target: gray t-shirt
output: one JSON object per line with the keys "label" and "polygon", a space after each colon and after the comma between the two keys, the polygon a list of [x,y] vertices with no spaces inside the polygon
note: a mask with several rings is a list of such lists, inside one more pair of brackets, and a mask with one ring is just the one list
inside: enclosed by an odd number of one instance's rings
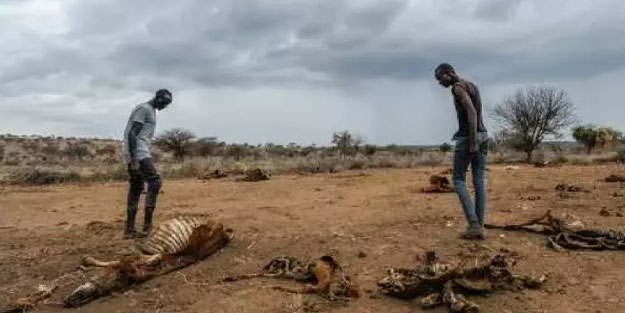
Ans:
{"label": "gray t-shirt", "polygon": [[123,145],[123,156],[125,164],[131,163],[131,158],[129,149],[128,134],[134,122],[139,122],[143,125],[137,137],[137,144],[136,159],[140,160],[151,157],[150,150],[151,142],[155,131],[156,123],[156,114],[155,110],[150,103],[143,103],[136,106],[130,115],[124,132]]}

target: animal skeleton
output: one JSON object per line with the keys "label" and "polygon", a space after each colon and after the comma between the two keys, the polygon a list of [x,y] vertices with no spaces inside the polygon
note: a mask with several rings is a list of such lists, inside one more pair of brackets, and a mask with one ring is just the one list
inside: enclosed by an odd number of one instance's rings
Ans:
{"label": "animal skeleton", "polygon": [[80,306],[100,297],[105,296],[114,291],[120,291],[153,278],[184,267],[194,263],[214,253],[226,245],[232,238],[232,230],[228,229],[224,230],[223,225],[204,216],[197,216],[183,215],[170,220],[162,224],[147,238],[138,244],[138,248],[142,252],[129,258],[107,262],[98,260],[92,257],[83,258],[83,266],[94,266],[107,268],[106,274],[82,285],[65,298],[64,302],[65,306],[70,307]]}
{"label": "animal skeleton", "polygon": [[621,232],[613,230],[604,231],[604,230],[589,229],[573,230],[569,228],[564,221],[553,217],[549,210],[544,215],[540,217],[521,224],[499,225],[486,224],[484,227],[492,229],[500,229],[512,231],[523,231],[546,234],[549,245],[556,250],[573,249],[598,250],[625,250],[625,234]]}
{"label": "animal skeleton", "polygon": [[503,255],[497,255],[485,263],[476,261],[473,267],[464,268],[465,260],[455,267],[440,261],[434,252],[426,252],[425,262],[413,269],[397,268],[389,268],[387,276],[380,280],[378,284],[382,293],[394,297],[405,299],[420,297],[420,306],[425,309],[432,308],[444,304],[448,306],[450,312],[467,313],[474,313],[479,312],[479,306],[466,298],[463,294],[485,294],[500,290],[518,290],[524,288],[539,288],[545,280],[544,276],[537,279],[527,276],[515,275],[510,271],[511,261]]}
{"label": "animal skeleton", "polygon": [[293,293],[316,293],[327,297],[331,300],[346,300],[359,297],[359,290],[357,285],[352,281],[351,277],[344,272],[336,260],[330,256],[324,256],[317,260],[307,263],[303,263],[294,257],[290,256],[281,256],[273,259],[264,267],[262,273],[247,274],[231,277],[226,277],[223,282],[231,282],[259,277],[288,279],[307,283],[306,287],[299,289],[293,289],[280,286],[273,287],[275,289]]}

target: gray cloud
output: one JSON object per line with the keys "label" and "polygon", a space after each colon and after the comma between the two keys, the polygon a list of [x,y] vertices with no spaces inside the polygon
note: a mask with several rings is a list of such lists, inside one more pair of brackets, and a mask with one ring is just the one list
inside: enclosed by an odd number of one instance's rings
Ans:
{"label": "gray cloud", "polygon": [[[372,113],[387,121],[404,118],[401,112],[385,111],[382,101],[393,101],[394,107],[411,113],[423,111],[410,104],[432,105],[404,95],[433,101],[444,92],[431,83],[431,71],[440,61],[450,62],[485,89],[501,90],[496,86],[540,82],[575,84],[580,81],[599,80],[604,74],[625,68],[622,27],[625,23],[625,2],[609,0],[591,4],[584,0],[569,1],[565,7],[557,0],[516,0],[512,1],[478,0],[429,1],[390,0],[310,1],[262,0],[229,1],[223,0],[199,1],[46,0],[0,2],[0,39],[6,43],[0,50],[0,107],[3,119],[37,122],[45,119],[57,121],[47,132],[59,131],[58,124],[71,125],[79,132],[118,135],[118,121],[135,102],[146,99],[154,89],[167,86],[188,101],[178,105],[198,108],[191,102],[233,101],[237,103],[213,103],[206,114],[226,112],[225,106],[234,105],[243,110],[258,111],[257,102],[272,109],[257,126],[280,123],[297,118],[303,107],[288,107],[286,103],[312,103],[298,98],[305,96],[323,102],[325,93],[330,103],[345,103],[343,124],[360,126],[362,132],[380,142],[420,140],[437,141],[447,137],[447,130],[423,118],[424,127],[433,127],[438,132],[428,132],[424,140],[406,134],[398,123],[357,123],[354,118],[373,120]],[[321,140],[338,123],[309,120],[298,126],[305,128],[303,141]],[[246,99],[220,93],[222,89],[263,97],[277,94],[294,98],[276,100],[283,105],[273,107],[264,99]],[[248,140],[250,129],[235,131],[222,126],[219,133],[240,133],[233,140]],[[0,131],[28,130],[28,126],[1,122]],[[115,119],[115,123],[88,123],[96,116]],[[443,116],[448,108],[436,105],[432,114]],[[280,132],[266,135],[272,140],[282,140]],[[331,107],[324,106],[326,116],[332,113]],[[615,104],[617,99],[605,98]]]}
{"label": "gray cloud", "polygon": [[476,17],[487,20],[495,22],[504,22],[510,19],[514,15],[522,0],[510,0],[506,1],[490,0],[486,0],[477,4],[474,13]]}

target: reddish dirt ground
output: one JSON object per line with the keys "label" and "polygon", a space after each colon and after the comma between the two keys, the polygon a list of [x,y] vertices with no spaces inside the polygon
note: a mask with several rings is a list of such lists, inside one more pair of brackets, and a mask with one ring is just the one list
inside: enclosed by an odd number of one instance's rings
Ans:
{"label": "reddish dirt ground", "polygon": [[[515,232],[489,231],[487,240],[477,244],[456,239],[465,224],[455,194],[424,194],[419,191],[428,185],[428,175],[442,172],[444,168],[356,171],[308,176],[277,176],[266,182],[252,183],[236,182],[232,179],[207,181],[193,180],[165,181],[156,216],[156,224],[180,212],[208,213],[235,230],[235,240],[219,253],[180,271],[156,278],[127,292],[100,299],[73,311],[90,312],[304,312],[303,307],[318,304],[321,312],[421,312],[416,304],[378,295],[374,283],[385,275],[386,266],[409,267],[415,263],[415,256],[432,249],[448,260],[458,260],[460,254],[473,251],[483,245],[495,251],[505,248],[519,254],[516,272],[535,275],[546,274],[549,279],[541,290],[499,293],[475,299],[484,312],[625,312],[625,278],[625,252],[568,251],[556,252],[545,246],[545,236]],[[38,306],[35,312],[66,312],[56,303],[68,291],[83,281],[77,275],[77,266],[84,255],[92,255],[107,259],[133,252],[133,242],[121,240],[125,208],[126,185],[121,183],[42,187],[4,187],[0,192],[0,305],[34,290],[38,285],[55,283],[61,286],[47,303]],[[549,209],[557,216],[578,216],[588,227],[623,230],[625,207],[625,184],[599,182],[601,178],[625,169],[614,164],[598,166],[570,166],[540,169],[528,167],[507,171],[500,166],[491,166],[488,176],[489,200],[488,223],[518,223],[540,215]],[[262,279],[223,284],[218,281],[226,275],[255,272],[271,258],[287,253],[305,260],[331,253],[355,276],[364,291],[362,297],[346,305],[326,303],[316,295],[290,295],[266,287],[277,285],[295,285],[289,282]],[[554,189],[558,183],[578,184],[589,192],[562,194]],[[446,312],[447,308],[438,308],[430,312]],[[605,209],[610,215],[598,213]]]}

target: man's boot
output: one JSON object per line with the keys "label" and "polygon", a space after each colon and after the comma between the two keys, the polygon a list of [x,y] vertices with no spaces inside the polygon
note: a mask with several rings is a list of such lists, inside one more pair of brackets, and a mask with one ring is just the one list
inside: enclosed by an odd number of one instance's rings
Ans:
{"label": "man's boot", "polygon": [[124,236],[125,239],[129,239],[134,238],[136,234],[135,227],[135,221],[138,205],[143,187],[143,183],[140,181],[132,181],[128,192],[127,203],[127,221]]}
{"label": "man's boot", "polygon": [[145,211],[143,228],[141,233],[140,234],[141,237],[145,237],[148,236],[152,228],[152,222],[153,218],[154,208],[148,208],[146,207]]}
{"label": "man's boot", "polygon": [[135,229],[135,227],[136,207],[129,207],[127,210],[127,220],[126,227],[124,235],[124,239],[130,239],[134,238],[136,234]]}
{"label": "man's boot", "polygon": [[460,235],[461,238],[471,240],[481,240],[485,238],[482,225],[478,223],[473,222],[468,225],[466,231],[462,232]]}

